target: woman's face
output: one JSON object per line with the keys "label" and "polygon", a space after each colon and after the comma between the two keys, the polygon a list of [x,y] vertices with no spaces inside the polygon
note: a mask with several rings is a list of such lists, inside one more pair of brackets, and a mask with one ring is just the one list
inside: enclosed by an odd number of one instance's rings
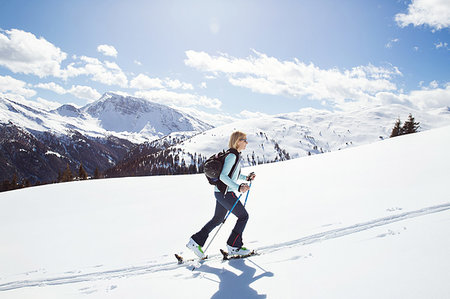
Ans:
{"label": "woman's face", "polygon": [[244,150],[245,150],[247,143],[248,143],[247,138],[248,137],[244,136],[240,138],[238,142],[237,150],[240,152]]}

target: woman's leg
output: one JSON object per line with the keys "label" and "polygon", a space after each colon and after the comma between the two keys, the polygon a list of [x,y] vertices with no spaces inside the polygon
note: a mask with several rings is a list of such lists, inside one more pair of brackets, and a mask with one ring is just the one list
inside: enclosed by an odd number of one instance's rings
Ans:
{"label": "woman's leg", "polygon": [[[227,209],[221,204],[217,201],[216,202],[215,212],[213,218],[207,223],[205,225],[202,229],[191,237],[196,243],[203,247],[211,231],[222,222],[227,212]],[[218,193],[220,192],[216,192],[214,193]]]}
{"label": "woman's leg", "polygon": [[[248,220],[249,216],[247,212],[241,202],[239,201],[235,206],[232,212],[237,218],[236,223],[228,239],[227,244],[233,247],[238,247],[238,248],[242,247],[243,243],[242,238],[242,234],[244,230]],[[216,194],[216,198],[219,203],[228,210],[232,208],[238,198],[233,192],[229,192],[224,196],[220,192],[220,196]]]}

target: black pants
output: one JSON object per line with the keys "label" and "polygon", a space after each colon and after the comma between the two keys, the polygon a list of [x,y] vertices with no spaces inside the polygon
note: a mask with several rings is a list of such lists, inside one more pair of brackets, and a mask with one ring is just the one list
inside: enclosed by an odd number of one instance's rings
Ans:
{"label": "black pants", "polygon": [[[215,213],[213,217],[200,231],[193,235],[192,234],[192,239],[196,242],[201,246],[204,246],[210,232],[216,227],[221,224],[227,213],[232,208],[238,197],[232,192],[228,192],[224,197],[224,194],[220,192],[215,192],[216,202]],[[247,212],[241,202],[239,201],[234,208],[232,212],[238,219],[228,239],[227,244],[231,246],[240,248],[243,244],[242,238],[242,234],[244,230],[249,217]]]}

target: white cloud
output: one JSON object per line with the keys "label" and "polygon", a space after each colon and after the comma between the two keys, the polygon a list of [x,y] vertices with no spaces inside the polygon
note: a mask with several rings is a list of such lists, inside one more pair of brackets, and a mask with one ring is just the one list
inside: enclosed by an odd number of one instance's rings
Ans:
{"label": "white cloud", "polygon": [[142,63],[140,61],[136,60],[134,60],[134,63],[137,65],[142,66]]}
{"label": "white cloud", "polygon": [[98,91],[88,86],[74,85],[69,89],[65,89],[61,86],[53,82],[49,82],[51,83],[40,83],[35,85],[35,87],[50,90],[56,93],[61,95],[64,94],[71,94],[78,98],[86,100],[89,102],[92,101],[97,100],[101,95]]}
{"label": "white cloud", "polygon": [[192,84],[187,83],[179,81],[180,80],[173,80],[169,78],[166,78],[164,81],[165,85],[170,88],[173,89],[194,90],[193,89],[195,88],[193,88]]}
{"label": "white cloud", "polygon": [[109,45],[103,44],[104,45],[100,45],[97,47],[97,51],[101,53],[106,56],[117,57],[118,52],[117,51],[115,48],[115,47]]}
{"label": "white cloud", "polygon": [[27,83],[9,76],[0,76],[0,96],[12,99],[24,99],[32,97],[36,95],[36,91],[31,89],[27,87]]}
{"label": "white cloud", "polygon": [[187,93],[178,93],[170,91],[164,90],[150,90],[146,91],[139,91],[135,92],[135,96],[144,98],[156,102],[163,104],[168,105],[179,107],[200,106],[208,108],[219,109],[221,105],[221,101],[215,98],[210,98],[205,96],[201,96]]}
{"label": "white cloud", "polygon": [[216,127],[231,123],[239,120],[240,119],[229,115],[220,113],[221,114],[210,113],[198,110],[194,108],[190,107],[176,107],[176,109],[180,110],[194,117],[203,121]]}
{"label": "white cloud", "polygon": [[409,106],[413,106],[406,95],[400,93],[384,92],[380,92],[376,94],[376,96],[377,102],[383,105],[399,104]]}
{"label": "white cloud", "polygon": [[435,79],[434,81],[431,81],[429,85],[429,86],[431,89],[435,89],[438,88],[438,83]]}
{"label": "white cloud", "polygon": [[391,80],[402,73],[395,67],[379,67],[371,65],[355,67],[349,70],[329,69],[321,69],[312,63],[306,64],[296,59],[292,61],[281,61],[275,58],[256,52],[255,56],[251,56],[244,59],[231,57],[226,54],[222,54],[214,57],[204,52],[186,51],[187,58],[185,64],[205,72],[209,72],[215,75],[224,74],[232,85],[250,89],[255,92],[274,95],[282,95],[301,99],[308,98],[312,100],[327,101],[333,105],[340,108],[357,104],[366,105],[376,99],[375,95],[379,92],[397,90],[396,86]]}
{"label": "white cloud", "polygon": [[423,82],[420,83],[421,89],[419,90],[413,90],[407,94],[403,93],[381,92],[377,93],[376,97],[379,102],[384,105],[395,104],[400,104],[412,107],[418,109],[426,111],[437,108],[450,107],[450,82],[447,83],[440,87],[437,81],[431,81],[428,86],[423,86]]}
{"label": "white cloud", "polygon": [[67,70],[65,70],[65,77],[74,77],[82,75],[92,76],[92,80],[108,85],[117,85],[121,87],[128,87],[128,79],[124,73],[116,63],[106,61],[102,62],[96,58],[89,57],[85,56],[80,57],[81,62],[77,63],[72,63],[68,65]]}
{"label": "white cloud", "polygon": [[164,80],[157,78],[151,78],[144,74],[140,74],[130,81],[130,87],[139,89],[144,90],[152,89],[156,88],[159,89],[168,88],[172,89],[193,90],[192,84],[179,81],[180,80],[174,80],[169,78],[165,78]]}
{"label": "white cloud", "polygon": [[271,116],[270,115],[260,112],[254,112],[246,110],[243,110],[237,115],[241,118],[245,118],[249,119],[254,118],[263,118],[269,116]]}
{"label": "white cloud", "polygon": [[392,48],[394,43],[400,42],[399,41],[399,39],[397,38],[393,39],[392,39],[384,46],[387,48]]}
{"label": "white cloud", "polygon": [[413,1],[409,4],[407,13],[400,13],[395,16],[396,21],[400,27],[405,27],[411,24],[414,26],[418,26],[427,25],[434,29],[439,30],[450,26],[450,4],[449,0],[411,0]]}
{"label": "white cloud", "polygon": [[58,77],[62,77],[62,72],[60,68],[62,61],[66,59],[67,55],[51,43],[46,40],[42,37],[38,38],[31,33],[16,29],[0,31],[0,64],[15,73],[32,74],[41,77],[53,76]]}
{"label": "white cloud", "polygon": [[413,91],[408,95],[408,99],[415,105],[420,109],[425,110],[436,108],[450,107],[450,81],[442,88],[437,87],[433,89],[433,86],[437,86],[435,84],[429,85],[432,87]]}
{"label": "white cloud", "polygon": [[158,78],[151,78],[143,74],[140,74],[130,81],[130,87],[133,88],[146,90],[144,89],[163,88],[162,81],[162,80]]}
{"label": "white cloud", "polygon": [[[21,73],[35,75],[41,78],[51,76],[67,80],[68,78],[83,75],[91,76],[94,81],[109,85],[117,85],[121,87],[127,87],[128,83],[127,77],[116,63],[107,61],[103,62],[97,59],[84,56],[79,57],[72,54],[72,59],[76,61],[69,64],[66,69],[61,69],[61,62],[67,58],[68,55],[42,37],[38,38],[31,33],[16,29],[4,31],[0,30],[0,66],[3,66],[15,73]],[[105,53],[114,54],[115,49],[110,46],[103,45],[98,47]],[[107,48],[110,52],[105,52]]]}
{"label": "white cloud", "polygon": [[436,49],[443,48],[449,49],[448,48],[448,43],[444,42],[445,43],[441,42],[438,42],[440,43],[435,43],[435,45]]}
{"label": "white cloud", "polygon": [[72,86],[70,90],[68,90],[68,92],[78,98],[87,100],[89,102],[94,101],[100,98],[101,94],[94,89],[88,86],[84,86],[76,85],[77,86]]}
{"label": "white cloud", "polygon": [[61,86],[53,82],[48,82],[50,83],[39,83],[35,85],[35,87],[52,91],[56,93],[61,95],[67,93],[67,91]]}

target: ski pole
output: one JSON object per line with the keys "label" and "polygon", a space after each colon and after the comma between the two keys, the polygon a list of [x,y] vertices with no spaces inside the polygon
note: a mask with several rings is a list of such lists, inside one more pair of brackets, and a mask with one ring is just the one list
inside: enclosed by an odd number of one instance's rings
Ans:
{"label": "ski pole", "polygon": [[247,192],[244,204],[244,208],[246,205],[246,204],[250,190],[252,184],[252,180],[251,182],[250,180],[249,189]]}
{"label": "ski pole", "polygon": [[216,232],[206,248],[203,253],[205,254],[211,244],[222,227],[230,214],[238,202],[242,194],[240,194],[236,201],[229,212],[228,213],[222,222],[219,228]]}
{"label": "ski pole", "polygon": [[222,223],[225,223],[226,220],[231,213],[234,208],[239,201],[240,198],[242,194],[240,194],[236,201],[229,212],[227,214]]}

